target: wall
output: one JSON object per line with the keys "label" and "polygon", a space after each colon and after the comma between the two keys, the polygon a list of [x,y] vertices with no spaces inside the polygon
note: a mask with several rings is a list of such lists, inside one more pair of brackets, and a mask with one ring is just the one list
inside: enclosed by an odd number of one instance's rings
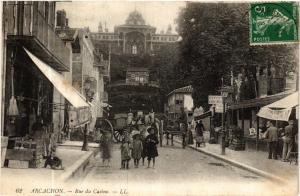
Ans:
{"label": "wall", "polygon": [[[54,105],[53,108],[53,117],[52,115],[53,121],[53,127],[55,131],[57,133],[61,131],[64,125],[65,111],[64,112],[65,107],[65,105],[64,107],[66,101],[64,97],[58,92],[56,88],[54,88],[53,91],[53,103],[57,104],[57,106]],[[69,53],[72,54],[69,56],[70,62],[70,70],[71,71],[62,73],[62,74],[66,80],[70,82],[71,85],[72,83],[72,63],[73,53]],[[71,51],[72,51],[72,47],[70,42],[67,42],[66,45],[70,50]]]}
{"label": "wall", "polygon": [[190,111],[191,111],[194,106],[193,103],[193,99],[191,95],[189,94],[185,94],[184,97],[184,108],[185,108]]}
{"label": "wall", "polygon": [[98,117],[102,117],[103,113],[102,108],[101,110],[102,105],[101,100],[101,91],[103,88],[103,78],[99,73],[99,69],[97,66],[93,66],[95,65],[94,52],[94,47],[89,37],[90,37],[89,33],[85,31],[83,31],[81,44],[82,46],[82,73],[84,78],[88,77],[92,77],[96,80],[96,84],[94,98],[92,101],[93,106],[91,107],[92,119],[89,126],[90,126],[90,130],[93,130],[95,125],[96,119]]}
{"label": "wall", "polygon": [[54,133],[59,133],[63,127],[64,125],[64,108],[65,98],[59,93],[55,87],[53,89],[53,103],[55,103],[55,105],[53,105],[53,112],[52,116],[53,124]]}
{"label": "wall", "polygon": [[79,92],[83,94],[83,88],[82,90],[83,81],[82,64],[82,60],[81,53],[72,53],[72,83],[73,87],[79,91]]}

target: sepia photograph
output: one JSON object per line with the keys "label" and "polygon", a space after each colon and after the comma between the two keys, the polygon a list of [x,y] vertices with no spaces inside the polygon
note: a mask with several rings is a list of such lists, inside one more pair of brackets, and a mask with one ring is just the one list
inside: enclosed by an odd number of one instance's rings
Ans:
{"label": "sepia photograph", "polygon": [[299,97],[299,1],[108,1],[1,1],[0,82],[1,181],[0,196],[69,196],[160,195],[164,196],[201,195],[299,195],[298,153]]}

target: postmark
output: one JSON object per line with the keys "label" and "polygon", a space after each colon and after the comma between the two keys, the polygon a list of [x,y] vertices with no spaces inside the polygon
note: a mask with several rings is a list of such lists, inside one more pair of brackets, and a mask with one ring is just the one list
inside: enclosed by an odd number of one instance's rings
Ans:
{"label": "postmark", "polygon": [[294,43],[298,42],[299,38],[298,29],[299,25],[298,12],[299,5],[295,2],[275,2],[271,3],[251,3],[249,12],[250,18],[249,17],[250,25],[250,45],[259,45],[268,44],[270,45],[275,44],[290,43]]}

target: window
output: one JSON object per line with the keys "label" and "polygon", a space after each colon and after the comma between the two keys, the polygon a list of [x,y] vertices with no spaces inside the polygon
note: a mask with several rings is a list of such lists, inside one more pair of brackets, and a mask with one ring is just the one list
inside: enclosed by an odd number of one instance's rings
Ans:
{"label": "window", "polygon": [[144,78],[142,77],[140,77],[140,82],[143,83],[144,82]]}
{"label": "window", "polygon": [[44,18],[45,16],[45,20],[48,24],[49,12],[49,2],[45,2],[44,6],[45,6],[44,10],[45,9],[44,15],[45,13]]}
{"label": "window", "polygon": [[183,101],[181,100],[175,100],[175,104],[179,105],[183,103]]}
{"label": "window", "polygon": [[134,45],[132,47],[132,54],[137,54],[137,47],[138,46]]}

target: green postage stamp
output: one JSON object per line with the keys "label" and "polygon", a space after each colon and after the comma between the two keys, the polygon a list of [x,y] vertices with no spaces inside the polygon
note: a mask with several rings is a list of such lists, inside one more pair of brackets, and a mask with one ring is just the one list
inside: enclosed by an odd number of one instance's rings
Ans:
{"label": "green postage stamp", "polygon": [[270,3],[251,3],[250,8],[250,45],[275,44],[289,43],[298,42],[298,25],[299,27],[298,12],[299,4],[296,2],[274,2]]}

